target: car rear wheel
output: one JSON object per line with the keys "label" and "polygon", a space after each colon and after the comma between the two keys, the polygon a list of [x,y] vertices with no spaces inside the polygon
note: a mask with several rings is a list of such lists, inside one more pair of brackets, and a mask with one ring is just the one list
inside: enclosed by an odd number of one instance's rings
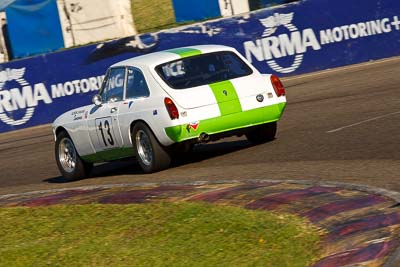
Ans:
{"label": "car rear wheel", "polygon": [[72,140],[66,132],[62,131],[57,135],[55,147],[55,154],[57,165],[63,177],[68,181],[72,181],[84,178],[90,175],[94,164],[83,161],[80,157],[76,150]]}
{"label": "car rear wheel", "polygon": [[159,143],[150,129],[145,124],[141,122],[137,122],[134,126],[132,130],[132,142],[134,147],[135,155],[137,159],[139,164],[145,173],[151,173],[163,170],[169,167],[171,161],[171,157],[164,147]]}
{"label": "car rear wheel", "polygon": [[277,123],[275,122],[271,122],[273,123],[264,124],[257,127],[253,130],[250,132],[246,134],[247,140],[254,144],[259,144],[269,142],[275,139],[276,134],[277,130]]}

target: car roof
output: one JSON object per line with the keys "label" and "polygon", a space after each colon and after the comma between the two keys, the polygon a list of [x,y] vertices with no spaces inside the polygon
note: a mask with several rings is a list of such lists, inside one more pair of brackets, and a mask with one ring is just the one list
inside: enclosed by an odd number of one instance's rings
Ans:
{"label": "car roof", "polygon": [[[139,56],[122,61],[115,64],[110,67],[125,66],[144,66],[151,67],[156,66],[163,63],[179,59],[182,57],[177,54],[168,50],[163,51],[155,52]],[[193,49],[200,50],[202,54],[223,51],[236,51],[234,48],[226,46],[220,45],[199,45],[195,46],[191,46],[176,48],[177,49]],[[175,50],[174,48],[170,50]]]}

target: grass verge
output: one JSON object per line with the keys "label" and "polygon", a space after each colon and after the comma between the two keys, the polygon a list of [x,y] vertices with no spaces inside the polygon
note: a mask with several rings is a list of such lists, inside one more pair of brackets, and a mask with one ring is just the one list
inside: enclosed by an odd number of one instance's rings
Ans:
{"label": "grass verge", "polygon": [[160,30],[174,27],[178,25],[175,21],[174,8],[173,10],[172,0],[131,0],[131,5],[132,13],[136,29],[140,33],[148,32],[152,32]]}
{"label": "grass verge", "polygon": [[166,203],[131,205],[84,205],[54,206],[34,208],[21,207],[0,209],[0,266],[186,266],[309,266],[317,257],[319,250],[319,235],[318,230],[299,217],[292,215],[249,210],[237,207],[215,206],[208,204],[183,202],[185,203]]}

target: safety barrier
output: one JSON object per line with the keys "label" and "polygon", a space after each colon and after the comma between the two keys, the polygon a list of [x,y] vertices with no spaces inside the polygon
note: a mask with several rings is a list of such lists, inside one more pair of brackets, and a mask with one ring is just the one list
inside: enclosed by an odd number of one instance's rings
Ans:
{"label": "safety barrier", "polygon": [[182,27],[156,33],[130,37],[6,63],[0,65],[0,132],[4,132],[51,122],[59,115],[70,109],[90,103],[92,95],[98,90],[106,68],[115,62],[146,53],[183,46],[202,44],[222,44],[235,47],[263,73],[275,73],[281,76],[294,75],[400,55],[400,2],[396,0],[367,1],[363,0],[305,0],[300,2],[254,12],[245,15]]}

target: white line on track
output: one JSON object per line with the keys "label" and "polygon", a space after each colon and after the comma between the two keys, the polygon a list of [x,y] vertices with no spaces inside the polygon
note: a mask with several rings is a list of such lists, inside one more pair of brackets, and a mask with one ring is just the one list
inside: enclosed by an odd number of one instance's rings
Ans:
{"label": "white line on track", "polygon": [[398,112],[395,112],[380,116],[372,118],[362,121],[353,124],[347,125],[342,127],[327,131],[326,133],[334,133],[342,130],[348,128],[362,124],[364,124],[364,123],[376,120],[390,116],[398,114],[400,114],[400,111],[396,111]]}

